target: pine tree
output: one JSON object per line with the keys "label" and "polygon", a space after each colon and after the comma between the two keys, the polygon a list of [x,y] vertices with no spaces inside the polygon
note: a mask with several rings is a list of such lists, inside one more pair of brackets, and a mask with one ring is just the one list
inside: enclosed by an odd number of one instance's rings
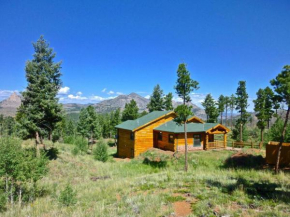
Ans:
{"label": "pine tree", "polygon": [[219,115],[218,111],[216,107],[216,104],[214,100],[211,95],[212,94],[207,94],[206,98],[205,99],[203,103],[202,101],[202,105],[205,109],[205,112],[207,116],[207,122],[210,123],[215,123],[217,122],[217,118]]}
{"label": "pine tree", "polygon": [[98,121],[97,114],[94,107],[91,105],[86,108],[88,114],[87,121],[87,122],[89,126],[90,141],[92,144],[94,139],[99,139],[101,134],[101,129]]}
{"label": "pine tree", "polygon": [[138,113],[139,107],[138,109],[137,104],[135,100],[133,99],[129,102],[131,103],[126,103],[125,108],[122,114],[122,121],[131,120],[137,119],[138,117]]}
{"label": "pine tree", "polygon": [[240,114],[240,117],[238,121],[236,122],[240,125],[239,127],[236,123],[236,130],[238,126],[240,129],[240,141],[243,141],[243,130],[249,116],[246,109],[247,109],[248,105],[248,95],[246,91],[246,81],[239,81],[239,85],[236,92],[236,111],[237,109]]}
{"label": "pine tree", "polygon": [[187,103],[191,101],[190,94],[193,91],[198,89],[199,87],[198,88],[199,83],[196,81],[191,79],[189,71],[186,68],[186,66],[183,62],[181,65],[180,63],[177,71],[177,75],[178,77],[175,88],[177,95],[183,100],[183,104],[178,106],[175,110],[177,116],[175,119],[176,122],[184,125],[185,145],[185,171],[189,170],[188,169],[187,154],[187,138],[186,121],[188,116],[193,114],[192,113],[192,107],[187,105]]}
{"label": "pine tree", "polygon": [[221,124],[223,124],[223,113],[225,109],[225,97],[222,95],[221,94],[219,98],[218,99],[218,103],[217,101],[218,106],[218,110],[220,114],[221,120]]}
{"label": "pine tree", "polygon": [[266,126],[267,117],[266,112],[266,95],[265,90],[261,89],[259,89],[257,93],[257,99],[255,100],[253,100],[255,106],[254,109],[255,113],[256,111],[256,116],[258,120],[257,125],[257,126],[261,131],[261,142],[263,142],[263,132]]}
{"label": "pine tree", "polygon": [[229,99],[229,107],[231,111],[231,130],[233,127],[233,112],[235,108],[235,105],[236,99],[234,95],[235,94],[232,94]]}
{"label": "pine tree", "polygon": [[265,110],[267,122],[267,127],[269,130],[270,126],[270,121],[274,113],[273,108],[274,104],[273,100],[274,96],[274,93],[271,88],[267,87],[264,89],[265,95]]}
{"label": "pine tree", "polygon": [[115,133],[116,135],[116,131],[115,126],[121,123],[121,111],[119,107],[115,112],[112,112],[111,121],[111,131]]}
{"label": "pine tree", "polygon": [[288,107],[282,133],[281,134],[278,151],[277,153],[277,157],[275,169],[276,173],[278,173],[279,167],[282,144],[284,142],[286,131],[289,116],[290,110],[290,65],[286,65],[285,67],[284,65],[282,72],[278,74],[276,78],[271,80],[270,82],[274,89],[277,101],[281,103],[285,103]]}
{"label": "pine tree", "polygon": [[225,120],[225,124],[227,127],[228,123],[228,110],[230,106],[230,97],[226,96],[225,97],[225,115],[226,115]]}
{"label": "pine tree", "polygon": [[33,60],[26,63],[25,72],[26,70],[26,78],[28,83],[26,90],[22,94],[23,97],[21,105],[17,113],[17,120],[20,126],[22,136],[26,138],[35,138],[37,148],[43,137],[47,133],[51,135],[57,123],[61,121],[62,117],[62,109],[56,97],[59,90],[62,84],[60,79],[61,75],[61,62],[54,63],[55,54],[52,49],[43,37],[42,35],[39,40],[35,43],[33,45],[35,51]]}
{"label": "pine tree", "polygon": [[89,143],[92,143],[94,139],[96,139],[100,138],[101,134],[101,128],[98,119],[95,109],[92,105],[91,105],[86,108],[84,108],[81,110],[78,124],[77,129],[79,134],[85,138],[89,139]]}
{"label": "pine tree", "polygon": [[169,111],[173,110],[172,99],[173,99],[173,95],[170,91],[164,98],[164,109],[168,111]]}
{"label": "pine tree", "polygon": [[89,117],[87,116],[89,116],[88,112],[86,108],[82,108],[80,112],[78,124],[77,122],[77,130],[78,134],[82,135],[81,136],[85,138],[89,138],[90,133],[89,135],[90,127],[88,121],[87,121]]}
{"label": "pine tree", "polygon": [[153,92],[150,98],[150,102],[148,103],[147,107],[149,110],[149,112],[156,111],[162,111],[164,108],[163,95],[163,91],[160,87],[158,83],[154,88]]}

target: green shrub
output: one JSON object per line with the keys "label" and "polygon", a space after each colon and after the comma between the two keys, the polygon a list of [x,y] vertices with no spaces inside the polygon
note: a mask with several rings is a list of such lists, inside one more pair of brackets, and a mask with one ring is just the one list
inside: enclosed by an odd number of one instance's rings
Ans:
{"label": "green shrub", "polygon": [[67,184],[64,190],[60,192],[60,195],[58,199],[61,204],[65,206],[68,206],[75,205],[77,201],[76,197],[77,193],[74,191],[73,191],[72,187],[68,184]]}
{"label": "green shrub", "polygon": [[5,191],[0,190],[0,212],[4,211],[6,209],[7,199],[7,195],[3,192]]}
{"label": "green shrub", "polygon": [[65,136],[63,139],[64,143],[69,144],[74,144],[75,140],[75,136],[69,135],[71,136]]}
{"label": "green shrub", "polygon": [[97,143],[95,149],[93,151],[94,159],[95,159],[99,161],[105,162],[107,161],[109,156],[108,155],[108,146],[106,142],[102,139],[100,139]]}

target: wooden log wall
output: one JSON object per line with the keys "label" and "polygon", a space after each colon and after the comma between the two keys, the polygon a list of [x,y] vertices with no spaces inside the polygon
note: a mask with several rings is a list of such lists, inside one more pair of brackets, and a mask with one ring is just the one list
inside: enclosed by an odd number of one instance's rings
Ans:
{"label": "wooden log wall", "polygon": [[134,142],[135,141],[131,140],[131,132],[133,131],[121,129],[118,129],[118,142],[117,146],[118,156],[124,158],[133,158],[134,156]]}
{"label": "wooden log wall", "polygon": [[167,122],[173,120],[171,119],[175,118],[175,114],[170,114],[161,119],[158,120],[140,129],[135,132],[135,157],[139,155],[149,149],[153,147],[153,129]]}

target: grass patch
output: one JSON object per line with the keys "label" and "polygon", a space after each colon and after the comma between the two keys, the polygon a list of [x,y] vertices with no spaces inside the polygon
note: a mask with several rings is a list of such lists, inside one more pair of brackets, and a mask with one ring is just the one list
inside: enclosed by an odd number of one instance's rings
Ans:
{"label": "grass patch", "polygon": [[[192,216],[290,216],[290,210],[289,204],[290,198],[290,174],[282,172],[278,175],[274,175],[272,171],[260,168],[256,170],[255,165],[244,167],[226,166],[226,160],[236,152],[225,150],[218,150],[195,152],[190,152],[188,156],[189,162],[189,170],[186,174],[183,170],[184,166],[184,159],[182,155],[178,159],[158,152],[148,152],[136,159],[129,161],[117,161],[109,160],[105,163],[94,160],[94,155],[81,154],[73,155],[71,150],[76,146],[57,143],[53,146],[59,151],[55,160],[49,162],[49,172],[39,183],[39,187],[44,187],[50,192],[37,199],[32,204],[27,204],[20,208],[18,206],[10,207],[2,212],[0,216],[127,216],[168,216],[174,212],[172,206],[166,204],[188,200],[192,201]],[[59,199],[68,183],[76,194],[73,205],[59,206]],[[108,147],[108,155],[112,159],[116,151],[116,147]],[[166,162],[166,166],[160,166],[159,162]],[[67,195],[72,194],[67,189]],[[143,161],[148,158],[148,163]]]}

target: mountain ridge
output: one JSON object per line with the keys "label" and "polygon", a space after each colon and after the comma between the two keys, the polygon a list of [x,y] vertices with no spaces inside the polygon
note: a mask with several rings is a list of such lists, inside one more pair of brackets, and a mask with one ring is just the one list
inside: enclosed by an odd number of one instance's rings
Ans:
{"label": "mountain ridge", "polygon": [[[116,97],[112,99],[104,100],[100,102],[93,104],[88,104],[68,103],[62,104],[64,109],[68,114],[75,113],[79,113],[81,109],[91,105],[95,108],[97,113],[105,113],[113,111],[119,108],[124,111],[125,104],[130,102],[133,98],[135,100],[140,112],[147,111],[147,105],[150,100],[137,94],[133,92],[127,95],[123,94]],[[0,102],[0,114],[3,114],[5,116],[15,116],[17,109],[21,104],[21,97],[14,92],[10,97]],[[189,103],[193,108],[192,110],[196,116],[205,120],[206,116],[204,110],[193,104]],[[183,103],[179,102],[173,101],[173,108]]]}

